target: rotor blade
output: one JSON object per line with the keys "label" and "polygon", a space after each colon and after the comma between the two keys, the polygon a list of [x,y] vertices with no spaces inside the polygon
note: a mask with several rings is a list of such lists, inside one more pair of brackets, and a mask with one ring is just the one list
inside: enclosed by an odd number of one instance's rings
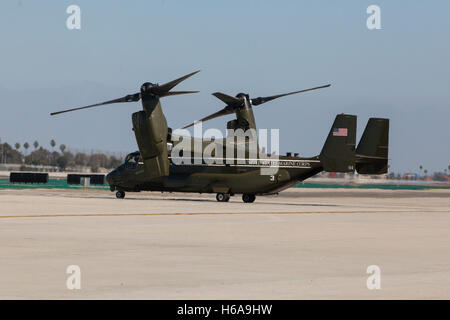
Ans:
{"label": "rotor blade", "polygon": [[140,93],[135,93],[137,94],[128,95],[124,97],[104,102],[96,104],[80,107],[70,109],[56,112],[50,113],[51,116],[55,115],[68,112],[84,109],[91,108],[104,105],[117,103],[130,102],[139,101],[140,99]]}
{"label": "rotor blade", "polygon": [[162,95],[166,95],[170,90],[181,82],[185,80],[195,74],[201,71],[199,70],[198,69],[197,71],[190,73],[184,76],[169,82],[162,85],[160,85],[154,88],[156,90],[155,94]]}
{"label": "rotor blade", "polygon": [[163,96],[171,96],[185,94],[197,93],[200,91],[170,91]]}
{"label": "rotor blade", "polygon": [[242,105],[243,103],[243,99],[241,99],[231,96],[225,94],[220,92],[214,92],[216,93],[211,94],[225,103],[230,106],[237,107]]}
{"label": "rotor blade", "polygon": [[208,116],[194,122],[182,128],[183,129],[185,129],[189,127],[194,125],[197,122],[202,122],[210,120],[215,118],[233,113],[233,110],[226,108],[225,108],[221,110]]}
{"label": "rotor blade", "polygon": [[266,97],[260,97],[253,99],[251,99],[251,104],[256,106],[275,99],[285,96],[300,93],[310,91],[318,89],[330,87],[331,85],[332,84],[327,84],[327,85],[311,88],[298,91],[296,91],[284,94],[277,95]]}

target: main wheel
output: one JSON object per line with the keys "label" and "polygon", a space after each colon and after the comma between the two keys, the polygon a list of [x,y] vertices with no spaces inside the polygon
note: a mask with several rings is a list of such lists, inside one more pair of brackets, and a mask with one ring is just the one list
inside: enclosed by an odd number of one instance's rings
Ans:
{"label": "main wheel", "polygon": [[248,203],[253,203],[255,200],[256,199],[255,195],[251,194],[243,194],[242,198],[243,202]]}
{"label": "main wheel", "polygon": [[227,199],[227,195],[223,193],[217,193],[216,198],[217,201],[220,202],[224,202],[228,201]]}
{"label": "main wheel", "polygon": [[120,190],[116,192],[116,198],[121,199],[123,199],[125,197],[125,193],[124,191],[120,191]]}
{"label": "main wheel", "polygon": [[225,202],[228,202],[229,201],[231,197],[230,194],[225,194],[226,198],[225,197]]}

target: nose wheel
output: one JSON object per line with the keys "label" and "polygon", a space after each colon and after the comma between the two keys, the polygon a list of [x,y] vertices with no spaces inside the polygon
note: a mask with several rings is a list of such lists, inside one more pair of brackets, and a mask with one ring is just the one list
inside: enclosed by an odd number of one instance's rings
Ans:
{"label": "nose wheel", "polygon": [[121,199],[123,199],[125,196],[125,192],[123,191],[117,191],[116,194],[116,198]]}
{"label": "nose wheel", "polygon": [[228,202],[230,200],[230,196],[229,194],[221,193],[217,193],[216,198],[217,201],[220,202]]}
{"label": "nose wheel", "polygon": [[253,203],[255,201],[256,197],[255,195],[249,194],[243,194],[242,198],[243,202],[248,203]]}

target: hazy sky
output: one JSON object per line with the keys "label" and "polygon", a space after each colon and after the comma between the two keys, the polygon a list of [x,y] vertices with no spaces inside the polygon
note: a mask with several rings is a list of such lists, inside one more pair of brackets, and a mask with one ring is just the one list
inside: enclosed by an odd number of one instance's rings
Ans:
{"label": "hazy sky", "polygon": [[[417,171],[420,163],[430,171],[442,170],[450,164],[450,18],[450,4],[449,0],[435,1],[195,1],[122,1],[2,0],[0,4],[1,53],[0,58],[0,138],[11,143],[37,140],[47,147],[51,138],[73,149],[95,149],[126,152],[138,150],[131,126],[131,113],[141,109],[140,103],[119,104],[52,117],[48,112],[98,102],[137,92],[141,83],[148,81],[162,83],[198,69],[203,71],[176,88],[182,90],[200,90],[199,94],[164,98],[163,107],[170,127],[175,129],[224,107],[211,93],[219,91],[233,95],[244,91],[254,97],[281,93],[331,83],[332,88],[283,98],[255,108],[256,125],[261,128],[280,128],[281,152],[299,152],[303,157],[319,154],[335,115],[342,112],[358,115],[358,139],[370,116],[391,118],[390,145],[391,168],[395,171]],[[368,30],[366,26],[366,7],[374,3],[381,7],[381,30]],[[66,29],[67,7],[75,3],[81,7],[81,30]],[[231,115],[205,123],[204,128],[215,127],[224,129]]]}

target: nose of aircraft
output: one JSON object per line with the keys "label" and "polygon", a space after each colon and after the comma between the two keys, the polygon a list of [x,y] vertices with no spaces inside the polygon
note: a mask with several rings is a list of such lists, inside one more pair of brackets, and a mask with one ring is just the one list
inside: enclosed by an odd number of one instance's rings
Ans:
{"label": "nose of aircraft", "polygon": [[114,186],[117,175],[117,171],[115,170],[113,170],[113,171],[106,175],[106,180],[108,184],[112,187]]}

